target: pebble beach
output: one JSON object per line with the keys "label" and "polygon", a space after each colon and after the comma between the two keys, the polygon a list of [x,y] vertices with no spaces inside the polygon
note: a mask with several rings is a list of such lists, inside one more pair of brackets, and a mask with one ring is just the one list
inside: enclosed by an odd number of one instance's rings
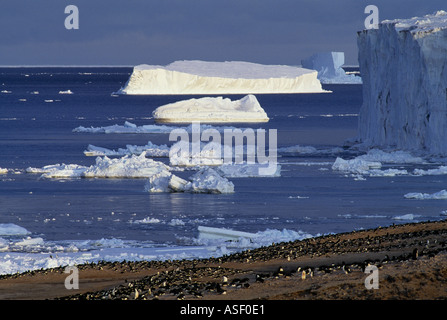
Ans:
{"label": "pebble beach", "polygon": [[[270,246],[219,257],[204,259],[171,261],[107,262],[78,265],[79,275],[79,289],[67,290],[64,284],[67,274],[62,267],[0,276],[0,299],[5,300],[200,300],[356,300],[435,300],[447,298],[447,221],[413,223],[318,237],[292,242],[274,244]],[[376,288],[368,288],[367,284],[371,265],[375,268],[378,276]]]}

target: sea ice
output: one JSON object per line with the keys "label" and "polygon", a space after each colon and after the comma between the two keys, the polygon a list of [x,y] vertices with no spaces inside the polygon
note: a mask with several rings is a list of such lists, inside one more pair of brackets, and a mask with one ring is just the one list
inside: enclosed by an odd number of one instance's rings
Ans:
{"label": "sea ice", "polygon": [[149,141],[146,145],[142,146],[132,145],[126,145],[126,148],[120,148],[117,150],[113,150],[106,148],[96,146],[89,144],[87,148],[84,152],[85,155],[90,156],[116,156],[133,155],[131,154],[139,155],[144,152],[146,153],[146,156],[153,157],[168,157],[170,148],[166,145],[156,145]]}
{"label": "sea ice", "polygon": [[206,167],[201,169],[190,177],[187,181],[172,174],[162,173],[152,176],[146,184],[145,189],[148,192],[181,192],[204,193],[234,193],[234,184],[227,179],[223,177],[211,168]]}
{"label": "sea ice", "polygon": [[203,123],[241,122],[267,122],[269,118],[254,95],[247,95],[241,99],[232,101],[228,98],[218,97],[212,97],[196,98],[184,100],[158,107],[153,113],[155,120],[159,122],[170,123],[190,123],[194,121],[199,121]]}
{"label": "sea ice", "polygon": [[433,199],[438,200],[442,200],[447,199],[447,190],[442,190],[440,191],[432,194],[422,193],[408,193],[403,196],[408,199],[427,200]]}
{"label": "sea ice", "polygon": [[228,62],[182,61],[176,61],[166,66],[150,65],[136,65],[131,75],[124,87],[116,93],[123,94],[247,94],[288,93],[317,93],[324,92],[318,79],[316,71],[297,67],[278,65],[264,65],[253,63],[236,61]]}
{"label": "sea ice", "polygon": [[318,78],[322,83],[327,84],[362,84],[362,78],[351,74],[346,74],[342,67],[345,62],[344,52],[324,52],[315,54],[308,58],[301,61],[302,66],[305,68],[312,69],[318,71]]}
{"label": "sea ice", "polygon": [[105,157],[96,157],[96,164],[88,167],[74,164],[62,164],[50,165],[39,168],[27,168],[25,172],[32,173],[42,173],[42,178],[148,178],[156,174],[163,172],[169,172],[170,167],[160,162],[146,158],[145,151],[139,155],[125,156],[120,158],[112,159]]}
{"label": "sea ice", "polygon": [[382,165],[380,162],[373,161],[369,161],[356,158],[349,160],[345,160],[339,157],[338,156],[332,166],[332,170],[346,172],[351,173],[362,174],[366,173],[371,169],[380,169]]}

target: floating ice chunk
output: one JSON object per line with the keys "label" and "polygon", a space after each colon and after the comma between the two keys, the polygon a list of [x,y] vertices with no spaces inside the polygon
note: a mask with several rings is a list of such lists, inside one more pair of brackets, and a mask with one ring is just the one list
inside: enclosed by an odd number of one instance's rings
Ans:
{"label": "floating ice chunk", "polygon": [[162,222],[160,220],[156,218],[146,217],[146,218],[139,220],[132,221],[132,223],[139,224],[154,224]]}
{"label": "floating ice chunk", "polygon": [[386,152],[382,150],[378,149],[370,149],[367,154],[356,157],[359,159],[369,161],[373,161],[385,163],[413,164],[424,163],[424,161],[421,157],[417,157],[413,156],[408,152],[399,150],[397,151]]}
{"label": "floating ice chunk", "polygon": [[217,172],[210,168],[202,168],[188,179],[188,181],[174,175],[173,174],[163,173],[158,174],[151,177],[146,184],[145,191],[150,192],[181,192],[204,193],[234,193],[234,184],[218,174]]}
{"label": "floating ice chunk", "polygon": [[442,190],[440,191],[432,194],[422,193],[408,193],[403,196],[408,199],[426,200],[433,199],[438,200],[442,200],[447,199],[447,190]]}
{"label": "floating ice chunk", "polygon": [[420,217],[420,215],[410,214],[404,214],[406,215],[396,216],[391,219],[398,220],[413,220],[418,217]]}
{"label": "floating ice chunk", "polygon": [[269,93],[313,93],[325,92],[322,88],[320,82],[317,78],[317,71],[290,66],[270,65],[262,65],[254,63],[234,61],[228,62],[184,61],[177,61],[166,66],[148,65],[135,66],[131,75],[124,87],[119,90],[117,94],[246,94]]}
{"label": "floating ice chunk", "polygon": [[259,236],[258,234],[239,231],[223,228],[219,228],[203,226],[198,226],[199,236],[199,240],[208,239],[222,239],[231,241],[238,240],[241,238],[255,239]]}
{"label": "floating ice chunk", "polygon": [[168,157],[170,148],[166,145],[156,145],[149,141],[145,146],[130,145],[126,145],[126,148],[120,148],[117,150],[112,150],[107,148],[99,147],[90,144],[84,152],[85,155],[90,156],[116,156],[133,155],[131,154],[139,155],[144,152],[146,153],[146,156],[153,157]]}
{"label": "floating ice chunk", "polygon": [[67,90],[59,91],[59,94],[73,94],[73,92],[69,89]]}
{"label": "floating ice chunk", "polygon": [[0,174],[6,174],[10,171],[8,169],[4,168],[0,168]]}
{"label": "floating ice chunk", "polygon": [[[185,127],[172,126],[162,125],[146,125],[138,126],[127,121],[122,125],[114,125],[102,127],[86,127],[80,126],[72,130],[73,132],[88,133],[94,133],[117,134],[122,134],[147,133],[170,133],[175,129],[183,129],[188,132],[192,132],[192,125]],[[213,126],[205,124],[200,124],[200,130],[201,132],[207,129],[214,129],[222,132],[226,129],[236,129],[235,127],[229,126]],[[246,129],[241,128],[242,131]]]}
{"label": "floating ice chunk", "polygon": [[86,169],[82,174],[83,177],[90,178],[96,177],[103,178],[148,178],[161,172],[167,172],[171,169],[161,162],[146,158],[145,151],[141,155],[125,156],[121,158],[113,159],[106,157],[96,157],[96,164]]}
{"label": "floating ice chunk", "polygon": [[48,165],[41,168],[36,168],[30,167],[26,169],[26,173],[38,173],[42,174],[42,177],[47,178],[76,178],[81,177],[83,173],[87,170],[88,167],[80,165],[74,164],[56,164],[52,165]]}
{"label": "floating ice chunk", "polygon": [[31,173],[42,173],[42,177],[47,178],[148,178],[156,174],[163,172],[169,172],[170,167],[160,162],[146,158],[146,154],[144,152],[140,155],[125,156],[114,160],[107,157],[97,157],[95,165],[89,167],[72,164],[67,165],[63,164],[50,165],[40,168],[30,168],[26,169],[26,172]]}
{"label": "floating ice chunk", "polygon": [[185,187],[185,191],[191,191],[195,193],[234,193],[234,184],[223,177],[211,168],[205,168],[200,170],[196,173],[189,179],[191,181]]}
{"label": "floating ice chunk", "polygon": [[416,169],[413,171],[414,175],[420,175],[418,176],[429,175],[443,175],[447,174],[447,166],[440,166],[440,167],[433,169],[423,170],[425,169]]}
{"label": "floating ice chunk", "polygon": [[342,68],[342,66],[345,62],[344,52],[323,52],[315,54],[308,58],[301,61],[303,67],[305,68],[312,69],[318,71],[318,78],[322,83],[327,84],[362,84],[362,78],[353,74],[347,74]]}
{"label": "floating ice chunk", "polygon": [[354,173],[362,174],[369,171],[371,169],[380,169],[382,165],[380,162],[362,160],[357,158],[349,160],[345,160],[337,156],[336,160],[332,166],[332,169],[336,171],[340,171]]}
{"label": "floating ice chunk", "polygon": [[25,235],[30,233],[28,230],[15,224],[11,223],[7,223],[3,224],[0,224],[0,235],[4,236],[7,235]]}
{"label": "floating ice chunk", "polygon": [[241,99],[233,101],[228,98],[218,97],[207,97],[195,99],[184,100],[158,107],[153,113],[155,120],[159,122],[172,123],[190,123],[194,121],[199,121],[203,123],[241,122],[267,122],[269,118],[254,95],[247,95]]}

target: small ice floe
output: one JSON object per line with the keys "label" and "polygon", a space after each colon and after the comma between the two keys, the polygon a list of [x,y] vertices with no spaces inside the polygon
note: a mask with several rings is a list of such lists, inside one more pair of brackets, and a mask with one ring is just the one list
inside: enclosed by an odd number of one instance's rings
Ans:
{"label": "small ice floe", "polygon": [[332,166],[333,171],[339,171],[353,173],[362,174],[367,172],[371,169],[380,169],[383,165],[379,162],[373,161],[369,161],[361,159],[356,158],[349,160],[345,160],[337,156],[336,160]]}
{"label": "small ice floe", "polygon": [[4,168],[0,168],[0,174],[6,174],[10,171],[8,169]]}
{"label": "small ice floe", "polygon": [[1,93],[6,94],[11,94],[12,92],[13,91],[3,90],[1,92],[0,90]]}
{"label": "small ice floe", "polygon": [[142,146],[132,145],[126,145],[126,148],[120,148],[117,150],[112,150],[107,148],[99,147],[90,144],[84,152],[85,156],[119,156],[130,155],[134,154],[139,155],[144,152],[150,157],[169,157],[169,152],[170,148],[166,145],[156,145],[149,141],[146,145]]}
{"label": "small ice floe", "polygon": [[245,232],[222,228],[209,227],[203,226],[198,226],[199,236],[199,240],[206,239],[221,239],[229,241],[240,240],[241,238],[250,239],[252,240],[257,238],[259,235],[252,233]]}
{"label": "small ice floe", "polygon": [[40,168],[27,168],[26,173],[41,173],[43,178],[148,178],[160,173],[163,172],[169,173],[170,167],[160,162],[147,158],[144,152],[140,155],[125,156],[114,160],[107,157],[97,157],[94,165],[88,167],[75,164],[62,164],[50,165]]}
{"label": "small ice floe", "polygon": [[443,200],[447,199],[447,190],[441,190],[441,191],[434,193],[430,194],[424,193],[408,193],[403,196],[408,199],[427,200],[432,200],[430,199],[439,200]]}
{"label": "small ice floe", "polygon": [[168,172],[161,172],[149,178],[149,179],[145,186],[145,191],[153,193],[156,192],[180,192],[203,193],[213,193],[217,194],[222,193],[234,193],[234,184],[227,179],[218,174],[215,170],[206,167],[201,169],[186,180],[179,177]]}
{"label": "small ice floe", "polygon": [[73,94],[73,92],[69,89],[67,90],[65,90],[59,91],[59,94]]}
{"label": "small ice floe", "polygon": [[2,223],[4,224],[0,224],[0,234],[1,236],[12,235],[25,235],[30,233],[28,230],[22,227],[12,223]]}
{"label": "small ice floe", "polygon": [[382,150],[378,149],[371,149],[364,155],[358,156],[357,159],[369,161],[374,161],[384,163],[407,164],[417,164],[424,163],[424,160],[420,157],[414,156],[407,152],[399,150],[395,151],[386,152]]}
{"label": "small ice floe", "polygon": [[391,219],[396,220],[414,220],[416,218],[420,217],[420,215],[410,214],[403,214],[405,215],[397,216],[396,216]]}
{"label": "small ice floe", "polygon": [[266,122],[270,120],[254,95],[247,95],[241,99],[233,101],[228,98],[218,97],[204,97],[204,98],[184,100],[158,107],[153,113],[154,119],[159,122],[170,123],[190,123],[194,121],[199,121],[204,123],[243,122]]}

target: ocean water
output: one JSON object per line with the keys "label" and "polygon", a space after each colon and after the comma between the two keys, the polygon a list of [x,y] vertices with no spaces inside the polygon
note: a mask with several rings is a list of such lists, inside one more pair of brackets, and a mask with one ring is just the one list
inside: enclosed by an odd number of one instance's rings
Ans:
{"label": "ocean water", "polygon": [[[403,196],[410,192],[436,192],[444,189],[447,179],[446,175],[418,176],[365,177],[361,179],[331,169],[336,157],[353,158],[359,154],[340,150],[344,142],[356,135],[358,122],[357,118],[362,101],[362,85],[324,85],[333,93],[313,94],[256,95],[271,120],[261,124],[231,124],[237,127],[278,129],[278,147],[311,146],[327,152],[320,153],[284,155],[278,159],[281,166],[281,178],[230,178],[235,186],[235,194],[148,193],[144,191],[145,179],[46,179],[37,174],[26,173],[26,168],[57,164],[93,165],[96,157],[86,157],[83,152],[89,144],[114,149],[122,148],[128,145],[145,145],[149,141],[156,144],[171,144],[167,134],[99,134],[72,132],[76,127],[99,127],[130,122],[137,125],[155,124],[151,112],[158,106],[192,96],[117,96],[112,94],[125,84],[132,70],[124,67],[74,67],[66,68],[46,67],[0,68],[0,168],[8,168],[8,173],[0,175],[0,274],[87,261],[205,257],[276,242],[408,222],[443,219],[447,206],[444,200],[410,200]],[[199,240],[198,226],[224,228],[260,234],[259,242],[230,244],[224,240],[209,242]],[[411,171],[416,168],[427,169],[427,165],[401,163],[387,167]],[[187,176],[191,172],[182,172],[178,176]],[[69,89],[73,94],[60,94]],[[227,96],[237,100],[243,96]],[[169,159],[155,159],[165,162]]]}

